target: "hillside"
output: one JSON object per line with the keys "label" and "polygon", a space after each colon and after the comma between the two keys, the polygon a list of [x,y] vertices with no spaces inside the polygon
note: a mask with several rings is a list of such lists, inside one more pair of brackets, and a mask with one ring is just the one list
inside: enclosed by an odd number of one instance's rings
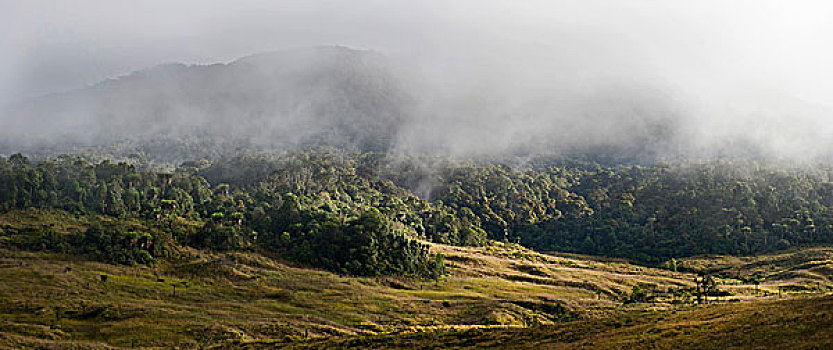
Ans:
{"label": "hillside", "polygon": [[[616,340],[658,342],[664,348],[687,341],[715,342],[736,323],[760,329],[787,342],[789,338],[775,329],[789,318],[798,332],[816,337],[823,335],[819,318],[806,314],[793,319],[812,303],[813,313],[830,315],[830,298],[806,297],[820,294],[819,287],[833,288],[826,278],[794,280],[786,272],[800,273],[807,266],[799,261],[781,267],[781,273],[771,275],[759,286],[728,277],[718,279],[718,289],[730,291],[731,295],[711,298],[711,306],[692,307],[693,296],[674,292],[693,289],[696,275],[586,257],[545,256],[512,244],[493,243],[476,249],[432,244],[432,251],[446,255],[448,275],[437,281],[389,277],[366,278],[345,276],[301,267],[255,253],[216,253],[185,248],[179,257],[148,266],[119,266],[83,260],[71,255],[2,251],[1,279],[0,344],[11,348],[23,346],[140,347],[165,347],[177,344],[187,348],[235,341],[256,347],[300,341],[299,346],[326,348],[334,345],[407,347],[432,344],[484,346],[508,337],[519,346],[555,345],[561,341],[590,345],[614,344]],[[59,232],[83,223],[56,213],[29,211],[4,214],[0,219],[5,230],[18,226],[54,225]],[[711,258],[716,264],[731,265],[744,275],[755,270],[730,258]],[[626,303],[636,285],[648,292],[651,302]],[[753,312],[769,315],[761,325],[748,321]],[[788,284],[798,286],[778,296],[777,285]],[[807,338],[797,345],[817,344],[825,338]],[[816,248],[814,254],[833,255],[833,248]],[[755,344],[755,339],[738,339],[735,344]],[[711,324],[709,333],[697,325],[703,321]],[[759,261],[778,260],[778,256],[762,256]],[[689,331],[681,331],[676,325],[689,325]],[[827,259],[823,263],[829,269],[833,264]]]}
{"label": "hillside", "polygon": [[[661,160],[723,157],[747,159],[830,159],[824,148],[824,123],[817,125],[830,111],[787,95],[771,92],[749,107],[748,101],[732,101],[729,106],[743,110],[752,109],[761,123],[742,122],[747,118],[736,118],[722,134],[713,131],[721,125],[687,105],[697,99],[676,88],[653,83],[600,83],[592,89],[558,87],[562,80],[553,76],[529,85],[500,76],[499,70],[470,81],[463,73],[477,64],[463,61],[457,68],[420,64],[418,59],[336,45],[261,53],[221,63],[198,65],[169,63],[143,69],[88,86],[22,100],[0,110],[0,155],[20,152],[47,158],[66,153],[96,155],[97,159],[126,160],[134,164],[170,166],[197,159],[217,160],[251,152],[326,146],[347,150],[486,157],[560,155],[578,156],[609,163],[654,163]],[[794,122],[788,125],[779,120],[784,113]]]}
{"label": "hillside", "polygon": [[[374,243],[350,240],[361,225],[378,222],[376,233],[394,240],[415,239],[451,245],[476,246],[488,239],[519,243],[532,249],[628,258],[645,264],[660,265],[670,260],[705,254],[751,255],[782,250],[795,246],[833,243],[833,185],[830,168],[751,161],[674,162],[645,166],[606,166],[596,163],[554,158],[537,158],[515,165],[512,158],[492,161],[388,154],[376,152],[348,152],[335,149],[310,149],[279,152],[265,152],[211,161],[187,161],[172,171],[143,169],[129,163],[91,162],[79,157],[65,156],[34,162],[20,154],[0,159],[0,209],[52,208],[81,213],[96,213],[111,217],[173,222],[157,240],[206,249],[237,250],[258,247],[321,267],[329,264],[331,269],[349,268],[353,258],[338,255],[338,264],[316,259],[322,251],[342,252],[331,241],[346,246]],[[198,223],[185,228],[175,228],[176,218],[188,218]],[[401,254],[423,254],[423,248]]]}
{"label": "hillside", "polygon": [[[392,335],[377,337],[350,337],[346,339],[317,340],[303,345],[287,347],[295,349],[370,348],[379,349],[410,349],[415,347],[425,349],[501,349],[510,344],[513,349],[677,349],[686,348],[709,349],[811,349],[826,348],[832,345],[830,320],[833,301],[829,295],[822,297],[811,297],[777,301],[773,300],[751,303],[727,304],[701,309],[673,311],[653,311],[637,312],[595,320],[570,322],[553,327],[454,330]],[[272,342],[253,342],[249,343],[234,343],[224,348],[264,349],[283,348],[284,344]]]}
{"label": "hillside", "polygon": [[[8,347],[244,347],[404,346],[441,341],[462,346],[485,346],[513,336],[517,346],[608,346],[644,341],[671,348],[687,342],[719,345],[739,323],[759,334],[772,334],[777,344],[812,346],[826,342],[823,307],[816,318],[798,317],[809,299],[826,308],[833,267],[830,174],[826,167],[793,167],[770,163],[717,161],[614,167],[579,160],[538,158],[519,165],[510,159],[490,161],[347,151],[327,148],[250,154],[231,158],[185,162],[170,172],[65,155],[37,162],[19,154],[0,158],[0,316],[0,343]],[[677,332],[672,325],[705,323],[726,333]],[[796,340],[780,330],[794,322],[802,338]],[[766,312],[766,324],[750,323],[756,312]],[[737,346],[763,344],[745,337]]]}
{"label": "hillside", "polygon": [[[614,333],[623,337],[639,334],[656,334],[646,326],[660,319],[671,324],[685,324],[710,319],[715,324],[743,323],[743,315],[755,312],[798,314],[811,299],[791,299],[804,295],[819,295],[818,287],[833,287],[825,278],[795,281],[782,274],[770,276],[760,287],[727,277],[718,279],[718,288],[731,291],[731,296],[711,297],[713,307],[691,307],[692,296],[672,292],[692,289],[696,275],[585,257],[563,257],[544,255],[513,245],[494,243],[476,249],[432,244],[432,251],[446,255],[448,275],[437,281],[389,277],[366,278],[341,276],[327,272],[302,268],[256,253],[216,253],[185,248],[177,259],[164,260],[152,266],[120,266],[88,261],[69,255],[2,250],[0,298],[3,306],[0,343],[7,347],[32,346],[133,347],[202,346],[230,341],[258,344],[302,341],[309,346],[327,348],[323,339],[359,346],[373,344],[407,347],[415,341],[425,342],[439,331],[443,341],[478,335],[459,345],[488,345],[496,337],[513,337],[521,347],[527,339],[558,339],[550,336],[581,330],[584,337],[613,331],[611,320],[618,320],[627,327]],[[53,225],[59,231],[70,230],[83,222],[56,213],[29,211],[4,214],[0,219],[5,231],[17,226]],[[651,302],[625,303],[636,284],[651,296]],[[802,332],[817,332],[819,325],[812,325],[810,317],[795,319],[796,324],[808,323]],[[777,295],[776,286],[783,283],[803,286]],[[829,299],[818,299],[816,313],[828,312]],[[392,335],[360,341],[350,337],[392,333]],[[713,259],[718,264],[732,264],[745,272],[745,265],[735,265],[732,259]],[[785,271],[801,271],[805,265],[781,266]],[[832,248],[817,248],[818,254],[831,254]],[[728,316],[741,309],[742,315]],[[783,321],[772,319],[766,325]],[[697,331],[691,337],[705,336]],[[596,331],[584,333],[588,326]]]}
{"label": "hillside", "polygon": [[[397,128],[408,118],[413,101],[406,90],[408,82],[384,56],[375,52],[336,47],[321,47],[260,54],[242,58],[225,64],[201,65],[167,64],[142,70],[88,87],[41,97],[15,105],[5,113],[9,117],[0,120],[0,152],[9,153],[25,150],[32,152],[67,151],[77,147],[84,149],[117,145],[128,153],[147,154],[154,160],[178,164],[187,160],[233,155],[241,150],[287,148],[308,145],[325,145],[364,150],[387,150],[397,134]],[[176,154],[172,149],[188,154]]]}

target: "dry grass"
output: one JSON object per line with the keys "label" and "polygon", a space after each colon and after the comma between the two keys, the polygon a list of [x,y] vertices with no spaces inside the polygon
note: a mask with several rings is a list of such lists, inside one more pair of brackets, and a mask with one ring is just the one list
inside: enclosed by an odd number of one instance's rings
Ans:
{"label": "dry grass", "polygon": [[833,347],[833,297],[827,296],[724,304],[669,312],[639,311],[597,319],[577,321],[551,326],[488,329],[480,328],[458,329],[378,336],[358,336],[335,339],[317,340],[293,344],[269,342],[239,342],[228,344],[226,348],[264,349],[269,348],[320,349],[359,348],[388,349],[438,349],[443,348],[466,349],[504,348],[521,349],[698,349],[823,349]]}
{"label": "dry grass", "polygon": [[[804,306],[805,299],[722,304],[704,309],[668,303],[667,290],[692,287],[695,275],[585,257],[543,255],[512,244],[494,243],[486,247],[470,248],[432,245],[432,249],[445,255],[450,274],[438,282],[390,278],[359,278],[340,276],[327,272],[290,266],[255,253],[221,254],[185,249],[186,259],[163,261],[152,267],[114,266],[61,255],[0,250],[0,348],[42,347],[73,348],[125,347],[196,348],[226,343],[238,346],[301,346],[322,347],[370,344],[411,347],[449,341],[459,346],[496,346],[505,340],[521,346],[604,345],[608,337],[638,347],[642,338],[661,345],[665,336],[686,341],[685,331],[716,323],[745,327],[756,318],[734,318],[730,315],[772,310],[788,315]],[[736,293],[728,299],[765,300],[752,285],[737,285],[745,274],[763,268],[762,261],[778,261],[780,272],[769,276],[763,287],[783,282],[806,287],[791,296],[803,295],[817,285],[828,286],[828,280],[799,277],[806,272],[820,274],[830,251],[815,247],[804,260],[796,250],[789,259],[775,255],[748,262],[725,258],[694,259],[683,262],[692,270],[707,263],[724,268],[722,285]],[[84,218],[29,211],[0,215],[0,228],[27,225],[53,224],[58,232],[69,232],[82,226]],[[636,283],[660,297],[657,303],[623,305],[621,299]],[[797,327],[809,327],[806,319],[795,319]],[[708,341],[699,335],[696,331],[690,341]],[[772,330],[772,337],[787,336]],[[324,341],[336,337],[337,343]]]}

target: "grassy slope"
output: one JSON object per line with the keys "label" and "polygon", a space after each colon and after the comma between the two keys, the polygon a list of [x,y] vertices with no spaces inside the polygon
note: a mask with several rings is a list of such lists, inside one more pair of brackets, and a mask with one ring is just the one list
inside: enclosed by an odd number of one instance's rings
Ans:
{"label": "grassy slope", "polygon": [[756,275],[760,281],[759,289],[763,292],[773,294],[781,290],[814,292],[819,291],[831,291],[833,286],[833,247],[803,247],[793,249],[783,252],[753,257],[709,256],[685,259],[680,262],[681,268],[693,271],[701,271],[723,276],[733,279],[747,280]]}
{"label": "grassy slope", "polygon": [[[457,331],[440,331],[371,337],[349,337],[342,339],[318,340],[289,346],[298,349],[368,348],[381,349],[483,348],[544,349],[641,349],[645,348],[668,349],[696,348],[701,349],[761,348],[784,349],[823,349],[833,347],[833,296],[815,296],[809,297],[736,303],[672,311],[636,311],[606,318],[576,321],[558,325],[505,329],[473,329]],[[232,344],[226,347],[256,349],[282,347],[286,344],[263,342]]]}
{"label": "grassy slope", "polygon": [[[774,312],[788,319],[768,318],[780,327],[794,323],[803,336],[816,331],[818,318],[806,319],[797,316],[811,299],[779,299],[757,295],[754,286],[742,285],[728,273],[721,281],[737,294],[731,299],[764,299],[689,311],[690,307],[664,303],[663,290],[692,286],[693,275],[583,257],[558,257],[539,254],[514,245],[496,243],[479,249],[432,245],[433,249],[446,255],[450,274],[439,283],[387,278],[349,278],[322,271],[294,267],[255,253],[218,254],[185,249],[184,259],[163,261],[152,267],[114,266],[61,255],[0,250],[0,347],[14,348],[40,346],[77,347],[197,347],[228,342],[258,346],[298,346],[329,347],[337,344],[322,342],[336,338],[343,344],[362,344],[373,336],[374,345],[413,347],[414,342],[465,345],[469,338],[481,347],[511,338],[514,344],[533,346],[545,340],[551,346],[564,339],[599,345],[617,339],[624,341],[657,340],[702,341],[703,330],[726,324],[727,330],[756,324],[755,312]],[[66,233],[84,226],[84,219],[53,212],[28,211],[0,214],[0,229],[55,223],[55,230]],[[661,297],[659,303],[622,305],[618,298],[638,283]],[[816,278],[789,281],[807,286],[804,292],[817,292],[811,286],[827,285],[828,281],[819,273]],[[830,299],[817,299],[824,308],[812,309],[830,315]],[[778,283],[781,274],[764,281],[764,285]],[[729,266],[737,265],[729,258],[719,258]],[[796,269],[807,269],[807,264],[797,263]],[[685,329],[696,331],[688,338]],[[695,267],[695,259],[686,266]]]}

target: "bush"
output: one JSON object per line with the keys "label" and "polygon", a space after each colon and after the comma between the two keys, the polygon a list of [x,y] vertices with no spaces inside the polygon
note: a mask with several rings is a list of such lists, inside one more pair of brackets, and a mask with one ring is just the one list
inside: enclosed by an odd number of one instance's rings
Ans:
{"label": "bush", "polygon": [[110,263],[130,265],[139,264],[149,264],[155,262],[155,256],[151,253],[156,242],[151,234],[142,234],[135,232],[126,232],[110,227],[106,228],[96,225],[90,227],[81,235],[76,239],[76,248],[80,253],[85,254],[96,260]]}
{"label": "bush", "polygon": [[287,250],[291,259],[298,262],[344,274],[364,276],[391,275],[438,279],[444,272],[443,256],[429,253],[429,245],[406,237],[403,233],[394,231],[386,218],[376,210],[371,210],[343,224],[337,221],[324,218],[309,227],[309,231],[290,234]]}

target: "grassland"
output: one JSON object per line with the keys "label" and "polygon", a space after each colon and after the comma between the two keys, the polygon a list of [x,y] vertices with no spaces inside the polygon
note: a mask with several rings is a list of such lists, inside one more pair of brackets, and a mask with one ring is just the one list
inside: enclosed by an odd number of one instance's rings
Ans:
{"label": "grassland", "polygon": [[[752,258],[709,257],[681,260],[679,272],[584,256],[543,255],[512,244],[495,243],[474,249],[432,244],[432,249],[445,255],[449,274],[439,281],[348,277],[291,265],[255,252],[222,254],[183,248],[179,258],[162,260],[151,266],[124,266],[105,264],[59,254],[0,249],[0,348],[194,348],[221,347],[280,348],[385,347],[392,348],[437,347],[516,347],[520,348],[643,347],[679,348],[694,344],[704,348],[736,347],[804,347],[831,345],[833,300],[825,294],[829,290],[833,248],[817,247]],[[0,229],[49,224],[62,233],[82,228],[85,218],[49,212],[27,211],[0,215]],[[720,287],[732,295],[711,299],[708,305],[693,305],[678,292],[694,286],[694,271],[707,271],[717,274]],[[645,303],[624,303],[635,284],[648,291],[654,301]]]}
{"label": "grassland", "polygon": [[734,349],[738,348],[777,349],[828,349],[833,347],[833,299],[830,295],[714,305],[667,311],[634,311],[604,318],[575,321],[557,325],[514,328],[447,330],[377,336],[356,336],[339,339],[320,339],[300,344],[277,343],[268,341],[226,344],[226,348],[260,349],[286,347],[298,349],[366,348],[383,349],[439,349],[444,348],[481,349],[485,348],[506,349],[689,349]]}

